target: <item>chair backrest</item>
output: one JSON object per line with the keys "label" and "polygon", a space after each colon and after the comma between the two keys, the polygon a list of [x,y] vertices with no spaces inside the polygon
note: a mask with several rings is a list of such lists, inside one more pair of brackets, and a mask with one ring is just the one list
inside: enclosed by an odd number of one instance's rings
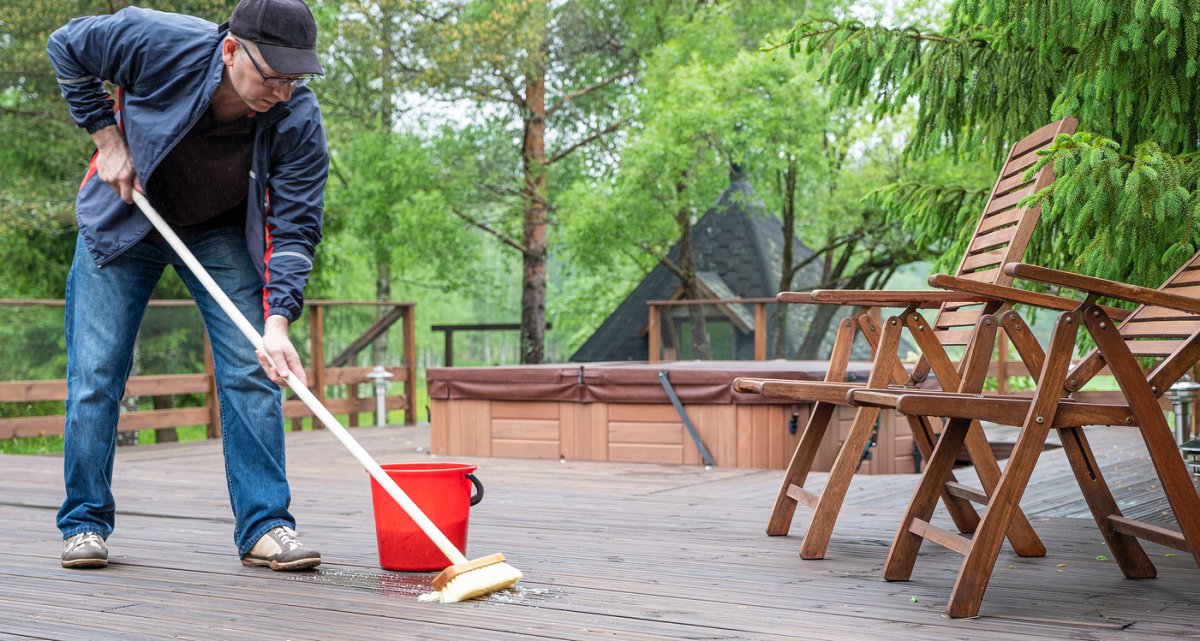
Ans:
{"label": "chair backrest", "polygon": [[[1160,396],[1174,383],[1200,360],[1200,314],[1193,314],[1155,305],[1142,305],[1133,311],[1121,324],[1119,330],[1132,354],[1142,360],[1155,395]],[[1163,292],[1200,299],[1200,251],[1162,284],[1158,289]],[[1072,389],[1078,389],[1105,367],[1104,360],[1098,350],[1094,350],[1072,370],[1068,379],[1076,381]]]}
{"label": "chair backrest", "polygon": [[[1078,124],[1076,118],[1068,117],[1041,127],[1012,146],[957,270],[958,277],[992,284],[1009,285],[1013,279],[1002,271],[1004,264],[1022,260],[1040,215],[1040,206],[1020,206],[1020,200],[1052,184],[1056,176],[1050,163],[1027,179],[1024,174],[1040,159],[1038,151],[1047,147],[1061,134],[1074,133]],[[970,341],[974,325],[984,311],[985,304],[946,304],[940,308],[933,324],[935,333],[943,345],[966,345]]]}

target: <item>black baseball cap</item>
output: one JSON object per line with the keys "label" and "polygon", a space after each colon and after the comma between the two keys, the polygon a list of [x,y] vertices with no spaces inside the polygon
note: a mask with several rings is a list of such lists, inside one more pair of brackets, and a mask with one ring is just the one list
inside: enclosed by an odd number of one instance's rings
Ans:
{"label": "black baseball cap", "polygon": [[317,28],[310,10],[301,0],[241,0],[234,9],[228,21],[219,27],[220,31],[229,30],[232,34],[254,41],[263,59],[275,72],[286,75],[311,74],[325,75],[315,50]]}

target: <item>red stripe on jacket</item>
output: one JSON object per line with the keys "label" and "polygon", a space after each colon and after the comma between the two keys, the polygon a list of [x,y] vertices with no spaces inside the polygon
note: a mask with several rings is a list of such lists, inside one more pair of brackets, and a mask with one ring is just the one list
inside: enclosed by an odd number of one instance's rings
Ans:
{"label": "red stripe on jacket", "polygon": [[[268,300],[268,290],[267,286],[270,281],[270,276],[269,265],[273,251],[273,239],[272,232],[274,227],[269,224],[265,224],[265,239],[266,247],[264,252],[263,263],[264,286],[262,292],[264,323],[269,315],[270,306]],[[267,206],[264,213],[269,216],[270,212],[269,197],[269,190],[266,194]]]}

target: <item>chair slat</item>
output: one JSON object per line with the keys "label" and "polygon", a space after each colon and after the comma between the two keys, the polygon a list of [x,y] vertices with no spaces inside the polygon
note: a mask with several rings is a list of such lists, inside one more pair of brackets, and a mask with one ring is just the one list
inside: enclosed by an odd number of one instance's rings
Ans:
{"label": "chair slat", "polygon": [[961,303],[953,303],[945,304],[939,309],[943,312],[950,312],[961,311],[967,309],[978,309],[978,303],[969,303],[963,302]]}
{"label": "chair slat", "polygon": [[1200,284],[1200,270],[1187,270],[1179,275],[1173,282],[1178,285],[1187,284]]}
{"label": "chair slat", "polygon": [[974,330],[935,330],[934,334],[943,345],[967,345]]}
{"label": "chair slat", "polygon": [[1135,311],[1124,323],[1145,322],[1155,320],[1189,320],[1196,317],[1185,312],[1168,308],[1156,307],[1143,307]]}
{"label": "chair slat", "polygon": [[960,271],[974,270],[980,267],[993,266],[998,266],[1005,258],[1008,252],[1007,247],[1002,247],[997,249],[970,255],[965,258]]}
{"label": "chair slat", "polygon": [[1013,239],[1018,231],[1016,227],[1009,227],[1000,230],[979,235],[972,242],[969,251],[973,252],[982,250],[996,246],[1004,245]]}
{"label": "chair slat", "polygon": [[1019,223],[1028,212],[1026,208],[1017,208],[996,214],[988,216],[983,220],[977,233],[985,233],[1003,227]]}
{"label": "chair slat", "polygon": [[1122,335],[1128,337],[1186,337],[1200,329],[1200,319],[1193,320],[1155,321],[1138,321],[1124,324],[1120,330]]}
{"label": "chair slat", "polygon": [[1026,188],[1015,190],[1005,195],[998,197],[992,199],[985,211],[985,215],[1001,212],[1016,206],[1024,198],[1032,192],[1031,186]]}
{"label": "chair slat", "polygon": [[1022,172],[999,181],[992,194],[997,196],[1006,194],[1020,187],[1031,185],[1034,181],[1032,177],[1027,179]]}
{"label": "chair slat", "polygon": [[1181,284],[1173,282],[1171,284],[1163,288],[1163,291],[1173,294],[1184,296],[1189,296],[1195,298],[1200,298],[1200,284]]}
{"label": "chair slat", "polygon": [[934,325],[937,329],[944,329],[959,326],[973,326],[978,320],[982,310],[977,308],[969,311],[944,311],[937,316]]}
{"label": "chair slat", "polygon": [[977,282],[992,283],[996,283],[998,278],[1003,276],[1003,271],[997,267],[989,270],[962,274],[958,277],[968,280],[972,280]]}
{"label": "chair slat", "polygon": [[1028,153],[1018,158],[1014,158],[1006,164],[1003,170],[1003,178],[1007,178],[1015,176],[1022,175],[1027,169],[1035,164],[1039,159],[1036,153]]}
{"label": "chair slat", "polygon": [[1152,356],[1163,357],[1171,355],[1182,344],[1183,340],[1128,340],[1127,344],[1132,354],[1136,356]]}
{"label": "chair slat", "polygon": [[[1014,157],[1029,151],[1046,146],[1053,142],[1061,128],[1065,128],[1060,120],[1055,122],[1044,125],[1024,138],[1015,145],[1012,154]],[[1074,126],[1070,126],[1070,131],[1074,132]]]}

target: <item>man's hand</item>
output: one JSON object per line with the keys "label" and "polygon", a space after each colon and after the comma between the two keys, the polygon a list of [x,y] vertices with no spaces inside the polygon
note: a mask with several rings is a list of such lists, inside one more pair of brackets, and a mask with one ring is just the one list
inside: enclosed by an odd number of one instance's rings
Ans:
{"label": "man's hand", "polygon": [[[303,385],[308,386],[305,372],[298,355],[288,336],[289,321],[286,317],[279,315],[271,315],[266,320],[263,338],[263,345],[265,352],[261,350],[256,352],[260,363],[270,379],[277,384],[286,385],[285,378],[290,371]],[[271,356],[269,361],[267,355]],[[275,364],[273,368],[271,362]]]}
{"label": "man's hand", "polygon": [[97,147],[97,173],[101,180],[110,185],[125,203],[132,203],[133,189],[145,193],[134,168],[132,157],[124,137],[115,124],[93,132],[92,138]]}

